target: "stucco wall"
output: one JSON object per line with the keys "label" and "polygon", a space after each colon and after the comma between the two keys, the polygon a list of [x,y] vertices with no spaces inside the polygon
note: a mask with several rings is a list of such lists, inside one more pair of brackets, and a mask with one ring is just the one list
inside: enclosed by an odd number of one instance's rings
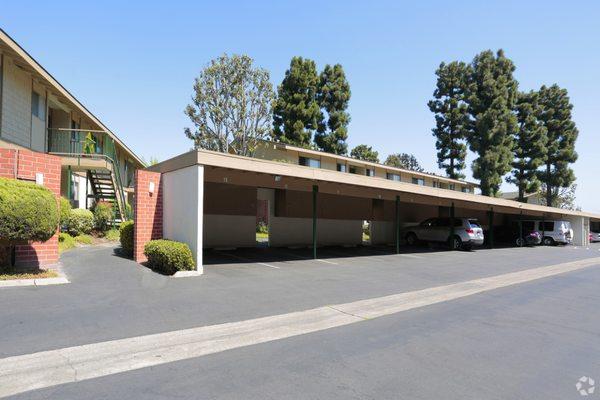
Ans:
{"label": "stucco wall", "polygon": [[203,222],[203,204],[204,166],[195,165],[161,175],[162,177],[163,201],[163,238],[187,243],[194,256],[198,271],[202,271],[202,234],[201,229]]}
{"label": "stucco wall", "polygon": [[256,216],[230,215],[225,215],[205,214],[203,232],[204,248],[229,248],[252,247],[256,247]]}
{"label": "stucco wall", "polygon": [[[298,246],[308,246],[312,245],[312,218],[299,218],[273,217],[270,222],[269,231],[269,244],[273,247]],[[326,245],[357,245],[362,243],[362,220],[346,220],[318,219],[317,224],[317,242],[319,246]]]}

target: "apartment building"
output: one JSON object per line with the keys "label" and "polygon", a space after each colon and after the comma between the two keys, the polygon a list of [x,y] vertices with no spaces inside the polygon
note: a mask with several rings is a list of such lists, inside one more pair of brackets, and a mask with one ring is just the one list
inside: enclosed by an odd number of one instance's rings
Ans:
{"label": "apartment building", "polygon": [[0,148],[29,150],[59,156],[61,160],[61,195],[69,199],[74,207],[89,208],[96,201],[107,201],[115,203],[116,218],[129,218],[127,205],[132,203],[135,170],[144,167],[143,161],[130,150],[127,146],[4,31],[0,30]]}

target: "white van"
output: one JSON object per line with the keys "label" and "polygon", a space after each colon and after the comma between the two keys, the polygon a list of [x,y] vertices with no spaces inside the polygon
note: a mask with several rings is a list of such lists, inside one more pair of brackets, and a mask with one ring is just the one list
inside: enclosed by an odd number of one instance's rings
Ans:
{"label": "white van", "polygon": [[544,245],[567,244],[572,244],[573,232],[569,221],[559,220],[548,220],[544,221],[522,221],[525,222],[534,223],[535,229],[543,235],[542,242]]}

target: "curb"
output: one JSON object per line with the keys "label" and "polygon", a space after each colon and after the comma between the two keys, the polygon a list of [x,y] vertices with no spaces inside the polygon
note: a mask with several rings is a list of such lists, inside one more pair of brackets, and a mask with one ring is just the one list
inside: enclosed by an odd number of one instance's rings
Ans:
{"label": "curb", "polygon": [[178,271],[173,275],[171,276],[174,278],[179,278],[192,277],[201,276],[203,275],[203,271]]}
{"label": "curb", "polygon": [[8,280],[4,280],[0,281],[0,288],[11,287],[39,286],[46,286],[53,285],[66,284],[70,283],[70,282],[62,271],[60,262],[56,268],[52,268],[58,273],[59,277],[43,278],[22,279]]}

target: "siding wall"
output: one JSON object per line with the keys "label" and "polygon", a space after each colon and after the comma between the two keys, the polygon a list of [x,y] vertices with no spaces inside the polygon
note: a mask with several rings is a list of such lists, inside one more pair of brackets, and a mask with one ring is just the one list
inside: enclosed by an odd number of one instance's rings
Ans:
{"label": "siding wall", "polygon": [[3,68],[2,101],[2,117],[0,133],[2,138],[30,149],[31,145],[31,95],[32,85],[31,76],[14,65],[9,57],[4,56]]}

